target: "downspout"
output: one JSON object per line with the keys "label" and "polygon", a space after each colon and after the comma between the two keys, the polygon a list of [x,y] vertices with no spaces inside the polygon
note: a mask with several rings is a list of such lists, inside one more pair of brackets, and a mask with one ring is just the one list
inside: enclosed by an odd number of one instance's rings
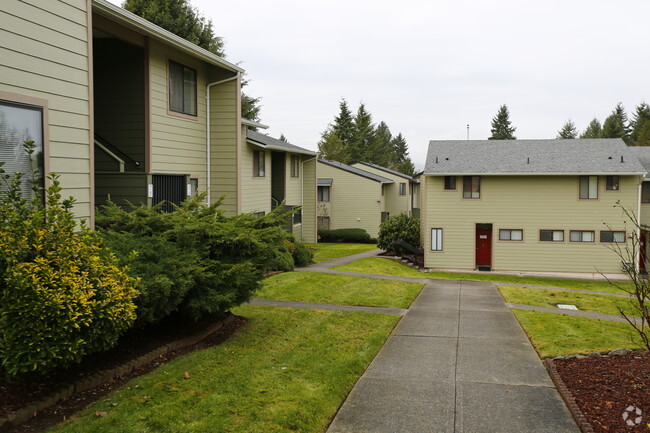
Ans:
{"label": "downspout", "polygon": [[[305,209],[304,208],[304,189],[305,177],[304,164],[307,162],[317,159],[317,155],[313,157],[305,160],[301,162],[301,171],[302,175],[301,190],[301,208]],[[301,238],[304,239],[304,221],[301,217],[301,221],[303,221],[301,225]],[[304,218],[304,213],[302,209],[301,210],[302,215]],[[317,179],[315,176],[315,181],[317,185]],[[316,176],[316,172],[315,170],[315,174]]]}
{"label": "downspout", "polygon": [[638,197],[636,221],[637,229],[637,237],[639,244],[637,247],[637,251],[634,252],[635,268],[637,274],[640,273],[641,248],[641,238],[642,234],[641,225],[641,207],[642,193],[643,177],[641,177],[641,181],[638,188]]}
{"label": "downspout", "polygon": [[[211,87],[220,84],[240,78],[240,72],[237,72],[235,76],[226,79],[211,83],[206,86],[206,102],[207,106],[206,109],[206,174],[207,192],[206,203],[209,207],[210,203],[211,175],[211,129],[210,106],[210,91]],[[240,128],[241,124],[236,127]]]}

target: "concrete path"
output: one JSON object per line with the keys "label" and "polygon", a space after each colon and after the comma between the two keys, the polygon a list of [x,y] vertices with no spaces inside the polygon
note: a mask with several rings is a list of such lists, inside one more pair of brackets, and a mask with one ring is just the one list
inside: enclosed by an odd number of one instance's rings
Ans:
{"label": "concrete path", "polygon": [[578,429],[537,355],[493,283],[429,280],[425,288],[411,306],[370,366],[355,386],[328,429],[328,433],[443,433],[448,432],[461,433],[579,433]]}
{"label": "concrete path", "polygon": [[601,313],[577,310],[566,310],[550,307],[536,306],[524,304],[505,303],[507,307],[513,309],[528,310],[532,311],[545,312],[556,314],[587,318],[624,323],[628,323],[623,317],[616,315]]}
{"label": "concrete path", "polygon": [[259,298],[254,298],[249,303],[253,305],[271,306],[293,308],[318,309],[337,311],[355,311],[375,313],[379,313],[402,316],[406,313],[407,309],[380,307],[371,307],[335,304],[313,303],[309,302],[289,301],[275,300]]}

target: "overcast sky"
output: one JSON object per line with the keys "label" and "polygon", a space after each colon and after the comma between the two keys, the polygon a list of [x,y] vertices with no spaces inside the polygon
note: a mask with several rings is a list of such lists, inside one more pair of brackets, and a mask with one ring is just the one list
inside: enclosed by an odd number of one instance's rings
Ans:
{"label": "overcast sky", "polygon": [[[224,39],[227,59],[245,68],[251,83],[244,91],[262,98],[261,121],[271,127],[266,132],[277,138],[282,132],[292,144],[316,150],[320,135],[338,112],[339,101],[344,97],[354,111],[363,101],[376,122],[385,121],[395,136],[400,131],[406,137],[412,158],[418,169],[423,166],[429,139],[465,139],[469,123],[471,139],[486,139],[490,134],[490,123],[500,104],[508,104],[517,138],[554,138],[565,120],[571,118],[582,131],[594,116],[602,122],[618,102],[622,102],[630,115],[641,100],[650,101],[650,25],[650,0],[601,1],[565,0],[416,1],[352,0],[249,0],[242,2],[206,0],[192,0],[192,4],[213,21],[215,32]],[[121,0],[109,0],[120,5]]]}

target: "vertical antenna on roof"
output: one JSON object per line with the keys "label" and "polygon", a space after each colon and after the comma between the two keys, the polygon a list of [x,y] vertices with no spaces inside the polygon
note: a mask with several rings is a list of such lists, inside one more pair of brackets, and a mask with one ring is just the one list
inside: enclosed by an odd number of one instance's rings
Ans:
{"label": "vertical antenna on roof", "polygon": [[467,124],[467,140],[469,140],[469,132],[470,126],[471,125]]}

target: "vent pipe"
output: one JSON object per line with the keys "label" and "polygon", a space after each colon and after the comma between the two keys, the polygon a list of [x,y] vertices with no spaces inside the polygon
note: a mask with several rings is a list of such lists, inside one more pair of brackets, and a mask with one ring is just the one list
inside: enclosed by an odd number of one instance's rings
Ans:
{"label": "vent pipe", "polygon": [[624,163],[624,157],[625,156],[621,155],[621,158],[620,162],[623,163]]}
{"label": "vent pipe", "polygon": [[528,156],[527,160],[527,164],[530,164],[530,159]]}

